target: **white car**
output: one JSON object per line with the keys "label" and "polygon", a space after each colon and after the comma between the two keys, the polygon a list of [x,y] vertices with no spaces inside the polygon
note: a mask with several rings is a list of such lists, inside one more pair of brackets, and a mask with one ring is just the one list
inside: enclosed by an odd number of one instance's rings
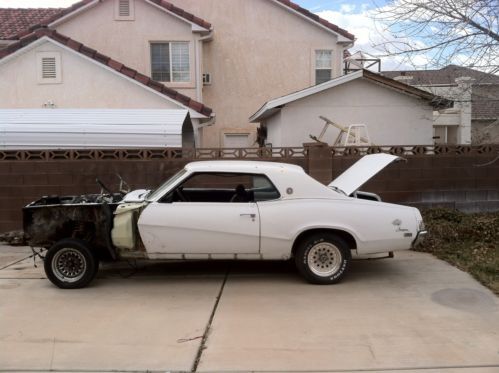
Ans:
{"label": "white car", "polygon": [[[388,154],[375,154],[365,156],[327,186],[307,175],[302,168],[294,165],[269,162],[239,161],[206,161],[190,163],[154,191],[140,190],[125,194],[107,194],[66,197],[45,197],[25,207],[25,230],[31,245],[46,247],[45,270],[48,277],[55,285],[64,288],[84,287],[95,277],[99,261],[137,258],[155,260],[284,260],[293,259],[298,270],[307,281],[318,284],[330,284],[338,282],[347,272],[352,258],[390,254],[394,251],[411,249],[426,233],[421,215],[416,208],[380,202],[376,195],[358,191],[359,187],[386,166],[401,158]],[[60,221],[55,229],[49,227],[41,218],[50,219],[50,211],[58,211],[55,219]]]}

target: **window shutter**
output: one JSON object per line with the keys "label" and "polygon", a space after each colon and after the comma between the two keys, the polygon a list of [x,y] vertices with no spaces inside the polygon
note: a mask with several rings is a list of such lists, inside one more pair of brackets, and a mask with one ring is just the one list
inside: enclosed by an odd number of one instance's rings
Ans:
{"label": "window shutter", "polygon": [[119,7],[118,11],[119,17],[130,17],[130,0],[119,0],[119,2],[118,7]]}
{"label": "window shutter", "polygon": [[54,57],[43,57],[41,60],[42,79],[56,79],[57,77],[56,62],[56,58]]}

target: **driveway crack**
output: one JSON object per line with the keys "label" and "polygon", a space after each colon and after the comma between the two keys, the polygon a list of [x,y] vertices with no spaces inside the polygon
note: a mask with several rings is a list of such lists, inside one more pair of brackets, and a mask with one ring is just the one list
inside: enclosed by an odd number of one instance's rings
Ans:
{"label": "driveway crack", "polygon": [[190,372],[196,372],[202,356],[203,352],[206,347],[206,344],[211,327],[212,322],[216,313],[220,300],[228,278],[230,270],[230,264],[227,269],[222,283],[215,301],[210,317],[207,324],[200,344],[192,367]]}

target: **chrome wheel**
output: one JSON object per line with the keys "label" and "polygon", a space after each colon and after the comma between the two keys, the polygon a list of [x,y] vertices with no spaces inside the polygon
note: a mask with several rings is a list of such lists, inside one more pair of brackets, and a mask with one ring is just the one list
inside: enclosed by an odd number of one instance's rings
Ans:
{"label": "chrome wheel", "polygon": [[342,261],[342,254],[339,248],[333,244],[328,242],[322,242],[316,244],[309,250],[307,258],[307,263],[310,270],[312,272],[317,276],[326,277],[333,275],[340,269]]}
{"label": "chrome wheel", "polygon": [[54,256],[52,260],[52,272],[60,281],[72,283],[80,280],[85,275],[87,268],[87,261],[84,255],[78,250],[71,248],[61,248]]}

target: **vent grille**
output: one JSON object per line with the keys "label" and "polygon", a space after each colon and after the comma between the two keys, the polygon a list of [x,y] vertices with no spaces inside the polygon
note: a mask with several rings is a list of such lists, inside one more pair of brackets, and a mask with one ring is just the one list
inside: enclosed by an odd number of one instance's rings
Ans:
{"label": "vent grille", "polygon": [[119,0],[119,7],[118,12],[120,17],[129,17],[130,15],[130,0]]}
{"label": "vent grille", "polygon": [[42,78],[45,79],[53,79],[57,78],[56,67],[56,58],[54,57],[44,57],[41,59],[42,67]]}

